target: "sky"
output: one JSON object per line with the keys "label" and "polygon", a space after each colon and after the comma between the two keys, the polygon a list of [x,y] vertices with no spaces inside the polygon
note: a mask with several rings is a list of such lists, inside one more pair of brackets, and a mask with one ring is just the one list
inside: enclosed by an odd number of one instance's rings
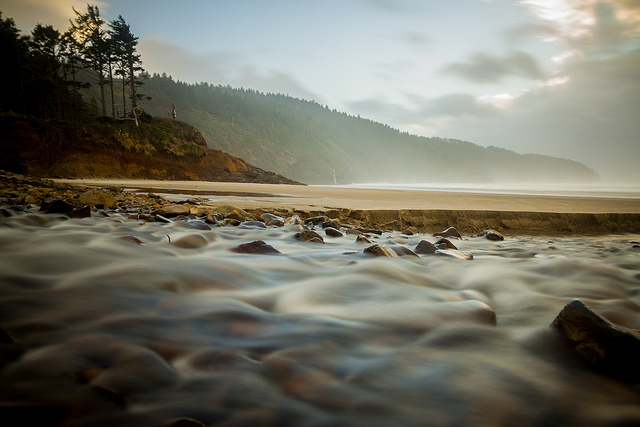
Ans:
{"label": "sky", "polygon": [[[139,48],[146,71],[164,73],[188,83],[205,82],[283,94],[314,101],[335,109],[383,123],[412,134],[460,139],[484,146],[497,146],[523,153],[538,153],[581,161],[598,172],[604,180],[640,184],[640,0],[206,0],[95,0],[104,19],[115,20],[121,15],[140,39]],[[68,29],[73,7],[86,11],[86,2],[67,0],[0,0],[0,11],[27,34],[37,23],[50,24],[61,31]]]}

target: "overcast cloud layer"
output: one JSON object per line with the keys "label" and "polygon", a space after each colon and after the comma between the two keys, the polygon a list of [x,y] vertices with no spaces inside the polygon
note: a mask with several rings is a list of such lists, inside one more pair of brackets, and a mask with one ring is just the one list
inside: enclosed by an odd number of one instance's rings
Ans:
{"label": "overcast cloud layer", "polygon": [[[418,0],[364,0],[311,2],[288,0],[268,2],[253,0],[224,1],[104,0],[97,3],[105,19],[114,20],[121,14],[139,37],[144,68],[151,72],[166,72],[178,80],[238,86],[310,99],[420,135],[457,138],[484,145],[570,158],[594,168],[604,179],[640,183],[640,2],[636,0],[454,0],[446,2],[426,2]],[[18,27],[28,32],[38,22],[51,24],[60,29],[67,29],[72,5],[82,11],[87,3],[68,0],[0,0],[2,15],[15,18]]]}

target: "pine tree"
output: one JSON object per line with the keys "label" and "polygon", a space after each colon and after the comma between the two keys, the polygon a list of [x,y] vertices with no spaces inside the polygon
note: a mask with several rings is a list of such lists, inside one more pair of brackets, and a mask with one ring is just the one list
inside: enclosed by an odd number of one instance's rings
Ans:
{"label": "pine tree", "polygon": [[138,106],[139,95],[136,87],[142,84],[141,80],[137,77],[142,71],[140,56],[137,52],[138,37],[134,36],[129,26],[125,21],[121,15],[117,20],[111,22],[111,29],[110,33],[114,46],[114,50],[117,66],[116,74],[120,75],[122,79],[123,104],[124,114],[126,117],[126,88],[128,85],[131,110],[133,112]]}

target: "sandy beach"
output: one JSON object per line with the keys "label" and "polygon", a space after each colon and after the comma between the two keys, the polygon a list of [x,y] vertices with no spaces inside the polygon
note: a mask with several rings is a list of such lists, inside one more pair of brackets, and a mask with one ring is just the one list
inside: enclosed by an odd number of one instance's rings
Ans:
{"label": "sandy beach", "polygon": [[597,197],[585,195],[483,194],[455,192],[348,188],[332,187],[185,181],[119,180],[84,179],[80,180],[56,180],[61,182],[100,187],[120,187],[134,191],[156,192],[170,198],[202,197],[207,198],[210,205],[230,204],[247,210],[276,212],[282,214],[295,212],[307,214],[327,214],[332,217],[365,226],[397,229],[413,227],[418,231],[432,232],[447,226],[454,226],[469,233],[480,232],[487,228],[496,228],[504,232],[532,234],[617,233],[634,233],[640,231],[640,200],[634,198],[612,197]]}

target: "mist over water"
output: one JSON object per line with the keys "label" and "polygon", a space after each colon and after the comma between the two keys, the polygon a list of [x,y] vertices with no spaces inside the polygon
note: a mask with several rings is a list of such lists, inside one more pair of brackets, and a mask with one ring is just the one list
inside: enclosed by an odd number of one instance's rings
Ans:
{"label": "mist over water", "polygon": [[[297,242],[294,227],[274,228],[227,227],[196,231],[188,222],[144,223],[119,217],[72,219],[34,214],[0,219],[0,323],[20,345],[20,349],[3,345],[0,396],[4,408],[44,406],[65,425],[159,425],[178,417],[190,417],[208,425],[389,425],[630,425],[640,423],[640,389],[595,373],[575,359],[548,327],[565,304],[578,297],[617,325],[640,329],[640,235],[552,237],[511,236],[501,243],[467,236],[454,242],[459,249],[475,254],[472,262],[432,256],[385,258],[368,257],[353,236],[325,239],[326,245]],[[414,248],[420,240],[436,241],[432,236],[390,233],[372,237],[376,243]],[[229,249],[259,239],[283,253],[279,256],[237,254]],[[203,236],[207,245],[189,250],[168,243],[195,235]]]}
{"label": "mist over water", "polygon": [[350,185],[336,185],[336,187],[349,188],[430,191],[473,193],[508,194],[517,195],[547,195],[593,197],[607,197],[640,199],[640,186],[636,183],[565,183],[399,183],[384,182],[380,183],[354,183]]}

